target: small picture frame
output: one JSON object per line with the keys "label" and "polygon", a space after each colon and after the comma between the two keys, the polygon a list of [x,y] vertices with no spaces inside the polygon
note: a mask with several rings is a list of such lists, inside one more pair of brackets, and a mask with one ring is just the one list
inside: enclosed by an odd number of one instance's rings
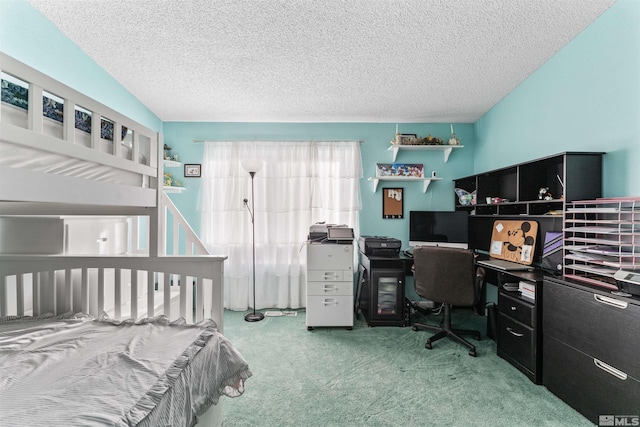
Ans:
{"label": "small picture frame", "polygon": [[184,177],[201,177],[201,164],[185,164],[184,167]]}
{"label": "small picture frame", "polygon": [[399,145],[413,145],[416,143],[417,139],[417,134],[402,134],[400,135],[399,136]]}
{"label": "small picture frame", "polygon": [[403,188],[383,188],[383,219],[401,219],[404,217],[403,212]]}

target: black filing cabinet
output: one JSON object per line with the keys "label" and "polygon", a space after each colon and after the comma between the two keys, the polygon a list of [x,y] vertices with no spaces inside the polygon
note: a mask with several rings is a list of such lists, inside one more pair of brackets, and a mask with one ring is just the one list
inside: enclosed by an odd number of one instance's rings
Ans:
{"label": "black filing cabinet", "polygon": [[607,289],[554,278],[545,278],[543,289],[544,313],[544,331],[543,384],[552,392],[593,422],[599,424],[600,416],[611,416],[640,415],[640,299],[635,297],[624,297],[613,294]]}
{"label": "black filing cabinet", "polygon": [[[542,306],[540,292],[540,288],[542,284],[542,274],[534,272],[515,272],[511,273],[498,273],[498,279],[499,285],[497,327],[497,354],[517,368],[536,384],[542,384],[542,327],[541,322]],[[512,283],[517,286],[521,281],[536,287],[534,299],[523,297],[519,291],[509,291],[503,288],[504,283]]]}

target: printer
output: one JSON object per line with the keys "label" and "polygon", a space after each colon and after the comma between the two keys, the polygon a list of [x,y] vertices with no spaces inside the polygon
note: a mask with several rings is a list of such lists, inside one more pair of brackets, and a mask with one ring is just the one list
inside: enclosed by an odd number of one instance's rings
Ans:
{"label": "printer", "polygon": [[345,225],[327,224],[323,222],[319,222],[310,226],[308,238],[308,242],[323,243],[335,243],[352,244],[354,239],[354,233],[353,229]]}
{"label": "printer", "polygon": [[367,256],[382,257],[388,257],[390,258],[399,256],[401,245],[401,241],[395,238],[376,236],[360,236],[358,243],[360,252]]}

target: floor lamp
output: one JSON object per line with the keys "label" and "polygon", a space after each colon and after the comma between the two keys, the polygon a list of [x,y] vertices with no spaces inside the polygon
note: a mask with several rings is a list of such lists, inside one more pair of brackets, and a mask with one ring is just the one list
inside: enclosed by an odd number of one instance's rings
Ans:
{"label": "floor lamp", "polygon": [[255,271],[256,267],[255,256],[256,253],[255,248],[255,219],[254,214],[255,214],[254,191],[254,179],[255,175],[263,166],[263,162],[259,160],[246,160],[242,162],[242,167],[251,175],[251,208],[249,208],[247,198],[244,199],[244,204],[247,208],[250,214],[252,226],[252,238],[253,260],[253,276],[252,274],[253,282],[253,311],[245,315],[244,320],[250,322],[256,322],[264,319],[264,314],[260,312],[256,312],[256,275]]}

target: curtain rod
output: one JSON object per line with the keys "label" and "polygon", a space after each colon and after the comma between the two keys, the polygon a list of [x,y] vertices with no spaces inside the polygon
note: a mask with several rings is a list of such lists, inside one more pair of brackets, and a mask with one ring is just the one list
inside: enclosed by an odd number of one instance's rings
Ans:
{"label": "curtain rod", "polygon": [[219,141],[197,140],[196,139],[192,140],[193,143],[216,142],[293,142],[297,143],[302,142],[353,142],[364,143],[364,140],[223,140]]}

